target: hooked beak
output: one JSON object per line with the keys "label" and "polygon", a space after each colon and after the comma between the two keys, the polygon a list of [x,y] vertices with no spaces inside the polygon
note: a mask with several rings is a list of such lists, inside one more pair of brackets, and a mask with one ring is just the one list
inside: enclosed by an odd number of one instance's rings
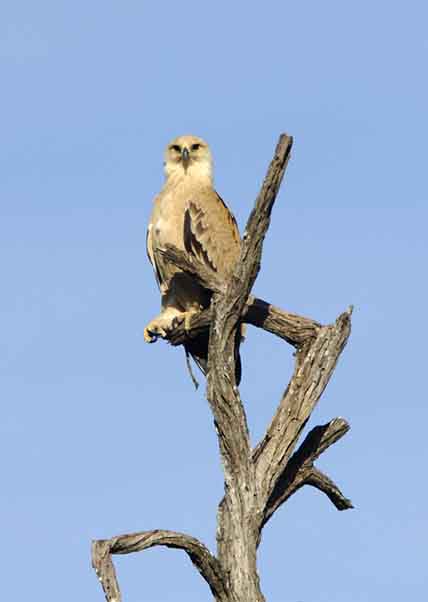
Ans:
{"label": "hooked beak", "polygon": [[185,167],[184,168],[186,172],[190,162],[190,156],[189,151],[187,148],[183,148],[181,155],[183,167]]}

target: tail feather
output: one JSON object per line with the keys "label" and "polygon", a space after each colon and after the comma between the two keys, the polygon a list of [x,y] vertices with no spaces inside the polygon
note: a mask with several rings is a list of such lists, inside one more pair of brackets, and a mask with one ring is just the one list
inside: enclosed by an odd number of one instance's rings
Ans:
{"label": "tail feather", "polygon": [[[205,377],[208,370],[208,353],[209,333],[206,332],[192,339],[184,344],[186,355],[191,355],[193,359]],[[239,385],[241,380],[242,372],[242,365],[239,348],[243,338],[241,329],[238,329],[237,332],[235,344],[235,374],[236,384]],[[191,376],[193,381],[196,382],[191,372],[190,370]]]}

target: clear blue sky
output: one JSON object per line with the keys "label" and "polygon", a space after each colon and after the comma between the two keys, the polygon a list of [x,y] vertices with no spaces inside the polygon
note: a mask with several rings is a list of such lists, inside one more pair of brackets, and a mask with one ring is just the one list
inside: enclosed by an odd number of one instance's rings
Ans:
{"label": "clear blue sky", "polygon": [[[103,595],[90,566],[90,539],[161,527],[190,532],[214,548],[216,506],[222,494],[222,477],[211,417],[201,388],[196,394],[186,373],[182,352],[162,344],[144,345],[142,328],[158,309],[158,293],[145,253],[145,231],[152,199],[162,185],[162,149],[171,137],[190,132],[208,139],[216,159],[216,186],[244,226],[280,131],[295,135],[294,155],[275,209],[255,294],[280,306],[328,323],[352,302],[355,306],[352,338],[309,426],[340,416],[348,418],[353,430],[318,462],[353,501],[357,509],[339,514],[320,492],[307,488],[292,498],[267,526],[259,554],[262,587],[268,602],[345,602],[425,600],[427,588],[426,542],[428,535],[426,348],[428,189],[427,185],[428,9],[424,1],[205,2],[3,0],[0,10],[0,196],[1,210],[0,383],[2,404],[0,430],[3,600],[103,600]],[[157,549],[116,559],[124,601],[210,600],[210,591],[181,552]],[[250,330],[244,350],[243,393],[254,443],[261,437],[291,372],[292,349],[267,334]]]}

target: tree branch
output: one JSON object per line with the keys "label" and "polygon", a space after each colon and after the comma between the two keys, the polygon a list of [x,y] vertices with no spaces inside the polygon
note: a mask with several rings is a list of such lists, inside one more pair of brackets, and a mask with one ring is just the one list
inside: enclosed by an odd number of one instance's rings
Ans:
{"label": "tree branch", "polygon": [[[211,307],[192,318],[190,325],[180,324],[167,338],[172,345],[181,345],[193,337],[209,332],[207,396],[214,418],[225,475],[225,494],[219,506],[217,535],[218,553],[216,558],[196,538],[170,531],[147,531],[92,542],[92,563],[102,585],[108,602],[120,602],[121,596],[112,559],[112,554],[128,554],[159,545],[184,550],[208,584],[217,602],[264,602],[257,570],[256,554],[263,527],[277,509],[304,484],[313,486],[324,492],[339,510],[351,508],[352,504],[329,478],[315,467],[314,463],[321,453],[345,434],[349,428],[345,420],[338,418],[325,425],[313,428],[298,449],[294,451],[303,429],[325,388],[350,334],[352,308],[342,314],[333,325],[322,326],[316,321],[283,311],[259,299],[249,296],[260,268],[263,243],[269,225],[272,210],[291,152],[292,138],[284,134],[280,138],[253,210],[248,220],[241,246],[241,253],[228,283],[221,282],[214,271],[207,269],[197,258],[169,245],[158,252],[212,292]],[[296,363],[293,375],[265,435],[255,449],[251,450],[246,415],[235,380],[236,351],[240,341],[239,328],[241,322],[246,322],[275,334],[296,348]]]}
{"label": "tree branch", "polygon": [[352,501],[345,497],[334,482],[317,468],[313,467],[307,478],[306,483],[315,487],[326,494],[335,506],[340,511],[354,508]]}
{"label": "tree branch", "polygon": [[302,316],[282,310],[260,299],[250,296],[244,308],[242,315],[242,321],[267,331],[277,336],[296,348],[299,348],[310,339],[315,337],[322,325],[313,320]]}
{"label": "tree branch", "polygon": [[[319,323],[311,319],[282,310],[260,299],[250,296],[242,311],[241,321],[265,330],[284,340],[297,349],[310,339],[315,337],[321,327]],[[184,323],[178,325],[168,336],[167,340],[174,346],[182,345],[188,340],[196,337],[209,330],[212,321],[213,309],[209,308],[193,316],[190,322],[190,328],[186,330]],[[174,262],[181,267],[187,263]]]}
{"label": "tree branch", "polygon": [[235,359],[236,331],[245,304],[260,267],[263,242],[269,224],[272,207],[286,168],[292,144],[292,138],[284,134],[280,138],[260,192],[257,198],[255,207],[249,218],[241,246],[240,256],[224,294],[215,293],[212,302],[212,312],[213,326],[210,330],[208,357],[209,357],[208,388],[207,396],[213,412],[219,439],[221,453],[224,461],[226,482],[239,467],[248,466],[250,459],[250,449],[248,429],[244,409],[235,386]]}
{"label": "tree branch", "polygon": [[229,292],[231,302],[236,299],[238,318],[241,314],[243,306],[246,302],[260,269],[260,265],[264,239],[270,223],[271,212],[283,178],[290,156],[293,140],[291,136],[281,134],[275,152],[253,210],[250,214],[244,234],[240,258],[235,270]]}
{"label": "tree branch", "polygon": [[272,207],[282,179],[288,160],[292,144],[291,136],[281,135],[275,153],[257,199],[255,208],[250,215],[242,243],[240,257],[224,294],[215,293],[212,302],[212,315],[213,325],[210,330],[209,349],[208,387],[207,396],[213,413],[218,434],[221,453],[224,461],[226,482],[238,471],[238,467],[248,466],[250,459],[250,448],[248,431],[244,409],[235,386],[235,358],[236,330],[250,291],[259,270],[263,241],[269,224]]}
{"label": "tree branch", "polygon": [[349,509],[353,507],[350,501],[346,499],[334,483],[313,466],[314,461],[329,447],[346,434],[350,428],[348,423],[343,418],[337,418],[326,424],[313,428],[308,434],[303,442],[287,463],[283,472],[279,477],[273,491],[266,504],[262,526],[264,526],[278,508],[292,495],[305,484],[312,485],[324,491],[339,510]]}
{"label": "tree branch", "polygon": [[259,488],[265,497],[262,501],[262,509],[266,505],[285,469],[302,430],[331,377],[337,361],[349,337],[351,325],[350,319],[352,307],[337,319],[335,324],[322,327],[314,339],[307,342],[297,353],[294,373],[265,436],[254,451],[254,459],[256,463],[256,471]]}
{"label": "tree branch", "polygon": [[231,600],[225,581],[222,569],[218,561],[200,541],[190,536],[172,531],[160,530],[156,530],[118,536],[108,540],[95,540],[92,545],[92,564],[101,583],[106,597],[107,602],[121,602],[121,596],[111,555],[116,554],[127,554],[144,550],[156,546],[166,546],[170,548],[180,549],[186,552],[191,560],[207,583],[216,599],[222,602],[226,602]]}

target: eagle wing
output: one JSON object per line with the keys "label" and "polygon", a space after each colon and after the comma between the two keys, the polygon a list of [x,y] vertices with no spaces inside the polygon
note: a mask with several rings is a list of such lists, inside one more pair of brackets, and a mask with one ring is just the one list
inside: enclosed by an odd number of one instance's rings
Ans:
{"label": "eagle wing", "polygon": [[221,198],[213,189],[199,190],[197,196],[189,200],[184,216],[183,233],[183,243],[186,251],[194,255],[210,269],[216,272],[220,278],[226,279],[231,273],[240,253],[240,236],[235,218]]}
{"label": "eagle wing", "polygon": [[[237,224],[235,218],[221,198],[213,189],[199,191],[195,197],[188,201],[184,216],[183,241],[185,250],[196,257],[209,269],[214,271],[221,280],[226,280],[231,274],[240,254],[241,241]],[[207,374],[208,358],[208,332],[184,344],[186,352],[191,354],[193,358],[203,373]],[[241,375],[241,363],[239,351],[239,345],[242,339],[243,332],[241,327],[237,334],[235,349],[236,373],[236,381],[239,385]]]}
{"label": "eagle wing", "polygon": [[158,286],[161,289],[162,278],[156,259],[155,251],[153,243],[152,228],[152,224],[149,224],[146,235],[146,247],[147,255],[152,266]]}
{"label": "eagle wing", "polygon": [[190,194],[174,196],[173,200],[166,209],[162,206],[163,196],[159,196],[155,199],[154,208],[147,232],[146,243],[147,254],[153,268],[157,282],[162,294],[166,293],[173,277],[180,269],[156,251],[167,243],[185,251],[204,263],[206,267],[214,271],[221,280],[227,279],[231,273],[240,253],[240,237],[238,228],[234,217],[218,194],[211,188],[201,188]]}

